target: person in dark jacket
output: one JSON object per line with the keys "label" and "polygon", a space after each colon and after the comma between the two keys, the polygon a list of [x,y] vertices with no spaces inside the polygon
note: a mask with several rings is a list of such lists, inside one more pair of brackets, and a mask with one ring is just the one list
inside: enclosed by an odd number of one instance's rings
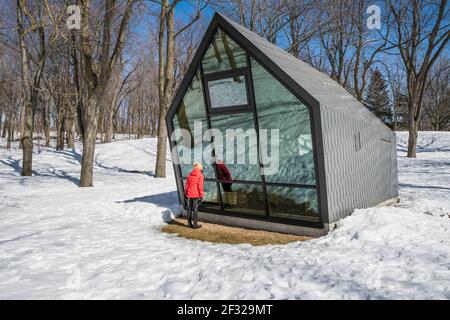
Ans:
{"label": "person in dark jacket", "polygon": [[195,162],[194,168],[189,175],[186,182],[185,189],[185,195],[187,199],[188,203],[188,227],[195,229],[202,227],[198,223],[198,207],[204,196],[204,177],[202,172],[203,168],[201,164]]}
{"label": "person in dark jacket", "polygon": [[217,171],[217,176],[222,186],[224,192],[223,194],[223,198],[224,208],[227,209],[231,209],[234,204],[235,206],[235,201],[233,201],[233,197],[231,197],[236,195],[232,193],[232,175],[231,173],[223,161],[224,160],[216,159],[215,163]]}
{"label": "person in dark jacket", "polygon": [[218,180],[220,180],[221,181],[224,192],[232,192],[231,185],[232,187],[232,177],[231,173],[223,161],[217,158],[216,163],[217,172]]}

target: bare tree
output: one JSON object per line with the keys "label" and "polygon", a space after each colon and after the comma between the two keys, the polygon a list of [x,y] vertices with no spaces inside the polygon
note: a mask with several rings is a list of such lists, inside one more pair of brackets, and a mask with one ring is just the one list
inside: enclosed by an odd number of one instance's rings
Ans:
{"label": "bare tree", "polygon": [[304,0],[300,1],[291,0],[286,1],[287,11],[289,18],[289,30],[283,29],[287,34],[287,38],[290,43],[288,51],[296,57],[300,58],[300,53],[317,33],[320,29],[326,25],[326,21],[322,21],[322,9],[316,0]]}
{"label": "bare tree", "polygon": [[331,78],[335,80],[343,86],[347,88],[349,84],[350,73],[354,63],[353,44],[353,36],[355,33],[355,26],[352,22],[352,18],[355,8],[351,0],[330,0],[324,3],[324,17],[328,22],[326,27],[320,29],[319,34],[319,40],[325,57],[327,62],[327,70]]}
{"label": "bare tree", "polygon": [[174,0],[171,2],[168,0],[161,0],[159,20],[158,49],[158,59],[159,67],[158,71],[159,105],[157,156],[155,168],[155,177],[166,177],[166,162],[167,132],[165,118],[166,113],[171,101],[175,86],[175,38],[190,27],[196,21],[200,18],[200,13],[207,5],[200,6],[200,0],[197,5],[197,13],[193,19],[183,27],[182,27],[175,33],[175,9],[180,0]]}
{"label": "bare tree", "polygon": [[407,128],[408,109],[407,108],[407,97],[405,85],[404,80],[404,71],[400,63],[395,63],[395,64],[386,68],[387,72],[391,95],[392,99],[393,115],[393,121],[392,128],[394,131]]}
{"label": "bare tree", "polygon": [[424,103],[424,118],[421,124],[421,128],[430,129],[435,131],[444,130],[450,130],[450,60],[447,58],[443,58],[435,64],[430,73],[430,79],[425,92]]}
{"label": "bare tree", "polygon": [[408,1],[394,0],[386,0],[386,6],[389,10],[391,14],[390,22],[395,36],[389,38],[390,43],[398,49],[400,56],[405,67],[406,75],[409,118],[409,122],[408,157],[416,157],[416,149],[419,124],[421,117],[423,103],[430,70],[446,46],[450,38],[449,10],[447,6],[447,0],[435,1],[412,0]]}
{"label": "bare tree", "polygon": [[19,105],[21,101],[20,92],[16,90],[16,86],[14,84],[14,76],[15,76],[13,68],[9,68],[3,63],[0,67],[1,72],[0,77],[0,111],[1,109],[3,114],[4,120],[3,125],[0,134],[1,138],[6,139],[6,148],[10,149],[14,140],[15,132],[19,116]]}
{"label": "bare tree", "polygon": [[[21,133],[21,143],[23,150],[22,176],[32,176],[32,156],[33,144],[34,114],[39,102],[39,89],[43,73],[49,50],[57,38],[58,32],[58,27],[64,16],[61,12],[66,12],[62,10],[56,19],[54,11],[52,14],[50,6],[47,0],[39,1],[36,7],[33,7],[35,12],[30,11],[24,0],[17,0],[17,20],[18,42],[21,58],[21,70],[23,94],[23,100],[22,119],[23,127]],[[32,68],[29,57],[31,51],[27,49],[26,34],[31,31],[38,36],[39,49],[37,55],[32,59],[34,65]],[[50,36],[46,36],[46,19],[52,20],[53,24],[53,30]],[[25,26],[24,17],[26,17],[29,27]]]}
{"label": "bare tree", "polygon": [[387,48],[387,39],[389,32],[389,24],[384,29],[384,36],[379,36],[377,32],[368,29],[366,25],[366,20],[365,11],[371,2],[367,0],[358,0],[353,2],[353,9],[351,12],[352,23],[354,26],[354,32],[352,35],[354,46],[354,57],[352,75],[353,73],[352,88],[354,95],[359,101],[363,101],[363,96],[366,89],[369,72],[378,61],[377,60],[378,56]]}
{"label": "bare tree", "polygon": [[93,172],[94,158],[100,103],[104,94],[113,69],[119,57],[124,46],[126,31],[131,14],[134,0],[127,0],[123,7],[116,38],[113,46],[112,39],[113,22],[120,7],[112,0],[104,0],[104,14],[101,23],[103,27],[101,43],[98,49],[100,53],[98,57],[93,54],[94,41],[91,37],[92,34],[89,20],[91,13],[91,5],[90,0],[81,0],[82,23],[81,38],[81,54],[83,65],[83,75],[87,88],[87,94],[86,101],[81,106],[81,119],[83,130],[83,151],[80,182],[80,187],[89,187],[93,186]]}

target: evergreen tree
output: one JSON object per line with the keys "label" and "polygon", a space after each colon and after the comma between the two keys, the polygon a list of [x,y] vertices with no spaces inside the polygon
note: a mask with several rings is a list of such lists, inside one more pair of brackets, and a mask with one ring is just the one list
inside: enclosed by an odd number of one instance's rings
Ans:
{"label": "evergreen tree", "polygon": [[387,90],[387,84],[380,71],[377,68],[371,75],[370,83],[368,87],[365,99],[365,103],[366,107],[387,125],[392,125],[393,115],[390,99]]}

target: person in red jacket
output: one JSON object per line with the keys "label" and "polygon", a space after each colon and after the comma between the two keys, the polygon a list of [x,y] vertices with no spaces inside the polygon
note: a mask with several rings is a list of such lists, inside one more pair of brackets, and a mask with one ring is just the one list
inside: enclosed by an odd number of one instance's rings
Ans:
{"label": "person in red jacket", "polygon": [[187,199],[188,203],[188,227],[195,229],[202,227],[198,223],[198,207],[204,196],[204,177],[202,172],[203,168],[201,164],[195,162],[194,168],[189,175],[186,182],[185,189],[185,195]]}

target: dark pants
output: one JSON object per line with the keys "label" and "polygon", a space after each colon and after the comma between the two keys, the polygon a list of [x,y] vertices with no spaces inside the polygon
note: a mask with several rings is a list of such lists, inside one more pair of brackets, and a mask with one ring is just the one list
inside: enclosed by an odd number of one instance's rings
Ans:
{"label": "dark pants", "polygon": [[222,185],[224,192],[232,192],[232,183],[222,183]]}
{"label": "dark pants", "polygon": [[191,227],[197,227],[198,225],[198,207],[200,202],[200,198],[188,198],[188,226]]}

